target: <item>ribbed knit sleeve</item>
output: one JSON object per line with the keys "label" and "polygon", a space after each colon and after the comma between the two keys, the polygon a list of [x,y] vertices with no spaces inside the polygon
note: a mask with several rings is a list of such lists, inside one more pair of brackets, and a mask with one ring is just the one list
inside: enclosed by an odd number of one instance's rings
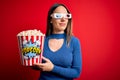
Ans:
{"label": "ribbed knit sleeve", "polygon": [[53,72],[64,77],[70,78],[74,78],[79,77],[81,71],[82,65],[81,53],[81,49],[79,40],[78,39],[74,37],[74,38],[71,39],[71,43],[73,48],[73,57],[72,66],[69,68],[62,67],[60,66],[54,65],[54,67],[52,71]]}

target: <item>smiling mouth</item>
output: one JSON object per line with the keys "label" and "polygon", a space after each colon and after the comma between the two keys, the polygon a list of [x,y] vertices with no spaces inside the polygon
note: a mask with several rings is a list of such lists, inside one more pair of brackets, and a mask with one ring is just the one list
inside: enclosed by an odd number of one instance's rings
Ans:
{"label": "smiling mouth", "polygon": [[67,24],[63,23],[59,23],[60,26],[65,26]]}

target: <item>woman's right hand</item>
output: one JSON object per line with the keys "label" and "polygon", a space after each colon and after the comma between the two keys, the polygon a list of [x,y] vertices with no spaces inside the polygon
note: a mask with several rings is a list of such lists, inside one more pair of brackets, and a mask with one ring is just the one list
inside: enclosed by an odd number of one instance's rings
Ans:
{"label": "woman's right hand", "polygon": [[47,58],[43,57],[41,58],[46,62],[44,63],[35,63],[33,67],[43,71],[52,71],[53,67],[54,69],[54,64]]}

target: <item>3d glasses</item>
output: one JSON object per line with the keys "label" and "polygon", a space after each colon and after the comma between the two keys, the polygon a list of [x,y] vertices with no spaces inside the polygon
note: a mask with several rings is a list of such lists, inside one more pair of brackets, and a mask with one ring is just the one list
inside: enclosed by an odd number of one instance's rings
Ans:
{"label": "3d glasses", "polygon": [[71,19],[72,18],[71,14],[61,13],[53,13],[51,16],[51,17],[56,19],[60,19],[64,17],[64,18]]}

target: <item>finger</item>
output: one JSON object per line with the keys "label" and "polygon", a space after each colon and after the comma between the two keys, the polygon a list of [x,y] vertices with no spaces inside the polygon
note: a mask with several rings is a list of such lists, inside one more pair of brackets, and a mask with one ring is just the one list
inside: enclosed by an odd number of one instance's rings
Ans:
{"label": "finger", "polygon": [[43,57],[41,58],[47,62],[51,61],[47,58]]}
{"label": "finger", "polygon": [[43,71],[42,70],[42,66],[38,63],[34,63],[32,67],[32,69],[39,70]]}
{"label": "finger", "polygon": [[40,63],[35,63],[32,65],[38,65],[39,67]]}
{"label": "finger", "polygon": [[35,65],[31,66],[32,69],[37,70],[41,70],[41,68],[39,66]]}
{"label": "finger", "polygon": [[35,63],[32,65],[42,67],[45,65],[42,63]]}

